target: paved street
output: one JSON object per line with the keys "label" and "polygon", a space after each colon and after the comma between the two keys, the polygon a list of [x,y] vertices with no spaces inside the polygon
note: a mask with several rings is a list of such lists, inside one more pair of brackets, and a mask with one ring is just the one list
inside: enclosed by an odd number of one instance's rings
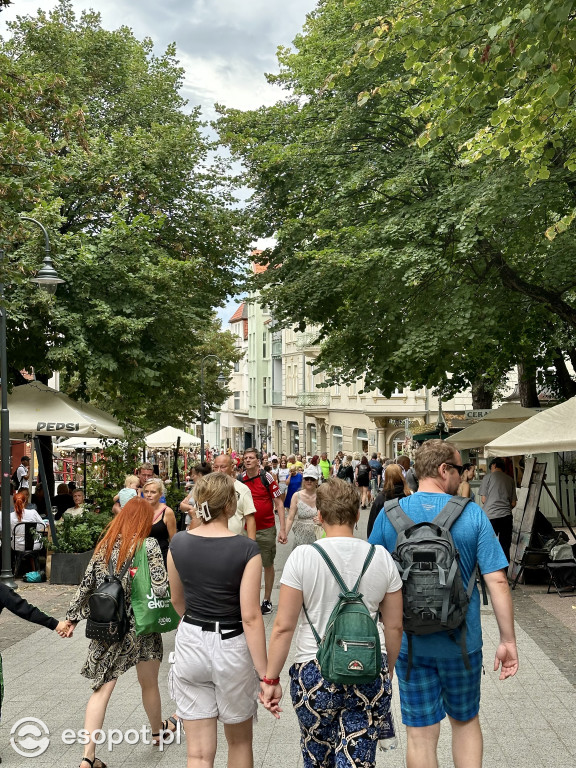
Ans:
{"label": "paved street", "polygon": [[[486,673],[483,679],[481,717],[485,740],[485,768],[517,768],[522,765],[537,768],[573,768],[576,762],[576,744],[573,737],[576,708],[576,596],[561,599],[555,594],[547,595],[544,585],[517,587],[514,595],[521,666],[518,676],[502,684],[490,667],[497,640],[497,629],[490,607],[483,609]],[[87,644],[81,624],[73,640],[61,640],[56,634],[17,619],[5,611],[0,618],[0,645],[4,662],[5,692],[1,736],[3,764],[9,768],[42,768],[56,765],[77,766],[82,752],[80,745],[66,745],[60,740],[63,729],[82,729],[84,709],[90,690],[89,682],[78,674],[85,657]],[[276,721],[262,709],[255,727],[255,767],[294,768],[301,765],[297,724],[290,702],[286,701],[282,720]],[[139,729],[146,722],[135,672],[131,670],[119,680],[108,710],[104,728]],[[115,746],[110,754],[103,746],[96,752],[112,768],[123,765],[164,766],[185,765],[185,745],[167,747],[164,753],[144,744],[128,745]],[[23,717],[37,717],[47,725],[51,738],[49,748],[36,758],[21,757],[10,746],[10,728]],[[44,585],[21,585],[19,593],[46,611],[62,617],[73,588]],[[398,695],[395,691],[394,705],[401,745],[395,752],[378,754],[377,765],[382,768],[403,768],[404,740],[399,714]],[[165,656],[160,677],[165,716],[172,712],[166,682],[168,652],[173,648],[173,637],[165,636]],[[452,766],[448,725],[442,725],[440,768]],[[219,768],[226,766],[226,749],[222,735],[216,763]],[[289,544],[277,559],[278,575],[290,550]],[[275,619],[272,615],[264,618],[269,632]],[[277,602],[277,589],[272,599]]]}

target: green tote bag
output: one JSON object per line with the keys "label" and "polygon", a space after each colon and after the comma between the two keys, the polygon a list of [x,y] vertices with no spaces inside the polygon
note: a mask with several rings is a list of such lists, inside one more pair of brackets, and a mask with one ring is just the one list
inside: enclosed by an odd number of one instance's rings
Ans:
{"label": "green tote bag", "polygon": [[142,545],[135,555],[132,566],[137,569],[132,580],[131,602],[135,620],[136,635],[146,635],[154,633],[165,633],[177,628],[180,618],[172,605],[169,590],[165,597],[157,597],[152,590],[149,564],[145,545]]}

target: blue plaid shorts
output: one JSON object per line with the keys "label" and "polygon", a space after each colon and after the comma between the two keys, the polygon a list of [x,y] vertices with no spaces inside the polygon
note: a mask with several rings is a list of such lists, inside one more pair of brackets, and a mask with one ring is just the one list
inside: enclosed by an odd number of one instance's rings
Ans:
{"label": "blue plaid shorts", "polygon": [[301,745],[304,768],[371,768],[375,765],[377,740],[393,737],[395,733],[390,711],[391,693],[391,684],[388,673],[386,655],[383,653],[381,674],[374,682],[356,686],[331,683],[322,677],[317,660],[294,664],[290,669],[290,692],[301,730]]}
{"label": "blue plaid shorts", "polygon": [[481,675],[482,671],[482,650],[469,654],[470,670],[466,669],[462,657],[446,658],[414,656],[409,680],[406,681],[408,662],[407,654],[400,653],[395,667],[399,684],[402,720],[406,726],[421,727],[431,725],[441,721],[447,714],[455,720],[465,722],[475,717],[479,713]]}

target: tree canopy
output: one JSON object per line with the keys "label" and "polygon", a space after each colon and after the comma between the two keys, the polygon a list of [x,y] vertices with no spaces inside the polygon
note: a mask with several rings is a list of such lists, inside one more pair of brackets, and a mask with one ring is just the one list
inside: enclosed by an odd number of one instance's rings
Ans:
{"label": "tree canopy", "polygon": [[[222,138],[244,164],[254,193],[251,203],[253,225],[260,236],[277,236],[277,246],[262,257],[269,268],[254,278],[279,325],[318,326],[321,351],[314,365],[331,380],[350,381],[363,376],[367,387],[390,392],[397,386],[431,386],[448,395],[472,385],[477,404],[488,400],[512,365],[519,364],[527,376],[554,366],[556,373],[548,382],[564,397],[576,392],[564,361],[576,358],[572,337],[576,321],[574,241],[567,229],[574,202],[574,134],[560,110],[545,128],[551,143],[544,148],[535,125],[539,113],[527,114],[535,96],[527,84],[537,78],[537,64],[519,81],[499,63],[511,22],[503,25],[503,7],[481,2],[454,9],[454,3],[359,0],[324,0],[310,16],[291,50],[280,50],[281,73],[275,79],[286,87],[287,97],[272,107],[248,112],[223,109],[219,125]],[[521,16],[523,38],[506,49],[516,67],[516,53],[531,50],[538,29]],[[524,124],[519,129],[520,115],[505,118],[505,104],[514,96],[525,101]],[[564,40],[573,16],[554,13],[556,33]],[[522,131],[517,145],[510,140],[507,128]],[[486,23],[490,49],[480,33]]]}
{"label": "tree canopy", "polygon": [[[156,56],[150,39],[138,41],[130,29],[104,30],[98,12],[84,12],[77,18],[69,1],[62,0],[49,15],[39,11],[37,17],[21,17],[9,25],[11,36],[0,41],[0,234],[8,255],[9,364],[13,372],[33,367],[39,375],[60,370],[68,392],[108,409],[123,421],[149,428],[192,420],[199,403],[200,358],[216,352],[226,366],[236,357],[231,335],[221,331],[214,312],[237,287],[249,240],[231,190],[229,170],[208,140],[198,110],[189,110],[179,91],[184,77],[173,46]],[[49,229],[55,265],[66,282],[53,300],[31,287],[27,279],[40,262],[40,232],[19,220],[22,212],[39,220]],[[221,403],[227,393],[215,384],[219,371],[210,367],[206,372],[206,401],[209,407]]]}

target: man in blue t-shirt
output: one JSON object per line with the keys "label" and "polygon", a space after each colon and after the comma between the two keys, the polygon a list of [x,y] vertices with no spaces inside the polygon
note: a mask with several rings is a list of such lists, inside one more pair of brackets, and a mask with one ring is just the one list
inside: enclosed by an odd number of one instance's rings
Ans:
{"label": "man in blue t-shirt", "polygon": [[[480,619],[480,599],[478,591],[474,586],[466,622],[466,643],[471,669],[465,667],[457,632],[451,637],[446,631],[412,638],[413,659],[408,681],[407,676],[408,661],[406,634],[396,668],[400,691],[402,719],[407,728],[407,768],[437,768],[437,746],[441,720],[448,714],[452,729],[452,746],[455,765],[482,768],[482,736],[478,717],[482,666],[482,639]],[[500,680],[514,675],[518,668],[512,601],[505,570],[508,564],[488,518],[479,506],[470,501],[450,530],[460,555],[463,584],[467,584],[477,564],[487,584],[500,633],[500,642],[496,651],[494,670],[500,669]],[[419,479],[419,492],[400,500],[403,511],[416,523],[433,520],[457,490],[460,482],[461,456],[452,446],[440,440],[432,440],[424,443],[416,455],[415,472]],[[370,543],[383,545],[390,552],[395,551],[396,532],[382,509],[369,538]]]}

